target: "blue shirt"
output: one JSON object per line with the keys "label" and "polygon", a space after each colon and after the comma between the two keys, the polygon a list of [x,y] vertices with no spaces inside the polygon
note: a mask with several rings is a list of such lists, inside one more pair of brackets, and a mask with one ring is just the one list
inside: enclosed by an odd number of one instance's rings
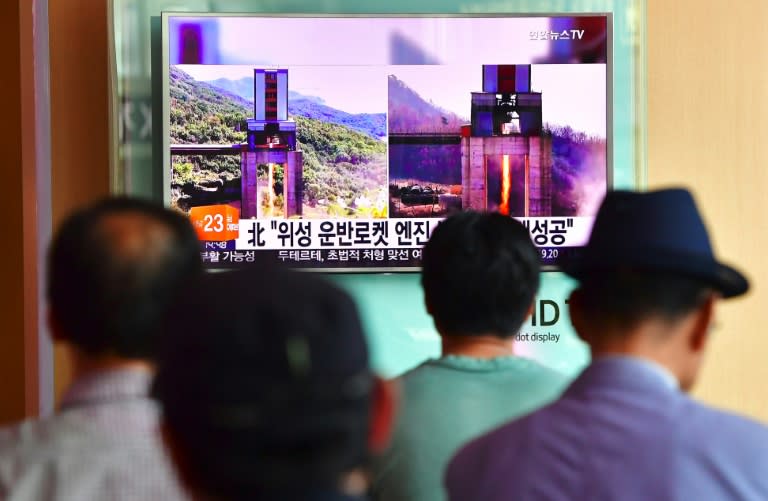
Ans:
{"label": "blue shirt", "polygon": [[516,421],[507,424],[471,442],[452,459],[446,474],[446,483],[451,501],[561,501],[572,500],[611,501],[768,500],[768,428],[745,418],[710,408],[693,400],[683,393],[660,367],[641,360],[622,357],[597,358],[572,384],[558,401]]}

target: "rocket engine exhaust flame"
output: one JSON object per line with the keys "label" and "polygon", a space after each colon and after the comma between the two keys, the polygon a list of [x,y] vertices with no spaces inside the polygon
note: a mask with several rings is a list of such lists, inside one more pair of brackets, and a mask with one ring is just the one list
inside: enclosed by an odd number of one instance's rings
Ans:
{"label": "rocket engine exhaust flame", "polygon": [[505,154],[502,158],[502,174],[501,197],[501,202],[499,206],[499,212],[504,215],[509,215],[510,213],[509,200],[511,184],[510,156]]}

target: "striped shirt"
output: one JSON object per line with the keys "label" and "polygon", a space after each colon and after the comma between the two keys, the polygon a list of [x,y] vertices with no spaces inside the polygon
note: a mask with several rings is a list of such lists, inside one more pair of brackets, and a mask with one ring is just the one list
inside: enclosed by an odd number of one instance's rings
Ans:
{"label": "striped shirt", "polygon": [[66,392],[59,413],[46,419],[25,421],[12,427],[0,430],[0,499],[11,501],[39,500],[83,501],[92,500],[173,500],[186,498],[164,449],[159,434],[159,408],[147,395],[152,377],[151,373],[135,370],[121,369],[92,374],[76,381]]}

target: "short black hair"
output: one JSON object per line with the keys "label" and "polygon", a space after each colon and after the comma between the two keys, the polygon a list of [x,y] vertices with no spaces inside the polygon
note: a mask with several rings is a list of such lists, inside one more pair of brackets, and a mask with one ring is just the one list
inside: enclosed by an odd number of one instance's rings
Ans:
{"label": "short black hair", "polygon": [[189,279],[202,270],[199,243],[194,230],[186,217],[151,201],[121,197],[103,199],[72,214],[60,226],[49,248],[47,295],[52,314],[57,326],[69,342],[91,355],[112,354],[125,358],[152,359],[154,355],[156,331],[172,295]]}
{"label": "short black hair", "polygon": [[513,218],[496,213],[465,211],[450,217],[437,226],[423,251],[422,284],[431,313],[442,335],[467,335],[492,333],[504,337],[512,336],[519,330],[538,290],[540,277],[540,258],[526,228]]}
{"label": "short black hair", "polygon": [[178,299],[168,314],[153,392],[161,404],[166,425],[185,478],[196,492],[226,499],[287,499],[319,489],[335,489],[342,475],[366,464],[373,381],[364,332],[355,304],[348,294],[316,275],[257,265],[250,269],[209,274]]}
{"label": "short black hair", "polygon": [[646,319],[659,319],[669,322],[673,322],[700,307],[712,291],[712,287],[694,277],[669,272],[635,269],[617,269],[610,271],[605,270],[593,272],[582,279],[577,287],[580,299],[579,304],[584,316],[599,325],[628,330],[633,328]]}

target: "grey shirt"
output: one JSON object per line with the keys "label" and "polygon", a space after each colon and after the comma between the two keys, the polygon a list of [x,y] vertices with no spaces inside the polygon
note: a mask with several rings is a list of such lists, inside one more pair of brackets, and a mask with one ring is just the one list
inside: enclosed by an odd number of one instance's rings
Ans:
{"label": "grey shirt", "polygon": [[0,429],[0,499],[11,501],[34,500],[173,500],[186,498],[164,449],[159,434],[159,412],[155,403],[147,396],[152,374],[134,370],[115,370],[91,375],[76,381],[68,390],[62,401],[61,411],[47,419],[25,421],[12,427]]}

